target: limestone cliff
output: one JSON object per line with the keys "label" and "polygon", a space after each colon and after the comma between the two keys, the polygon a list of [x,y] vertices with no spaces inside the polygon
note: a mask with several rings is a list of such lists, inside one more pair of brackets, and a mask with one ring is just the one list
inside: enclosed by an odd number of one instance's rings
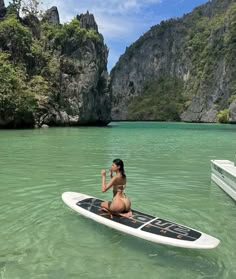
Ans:
{"label": "limestone cliff", "polygon": [[46,11],[44,17],[43,16],[43,21],[46,21],[52,24],[60,24],[60,20],[58,11],[57,7],[54,6],[52,7]]}
{"label": "limestone cliff", "polygon": [[[113,120],[180,120],[190,122],[217,122],[219,111],[226,110],[230,122],[236,122],[235,113],[236,85],[236,64],[235,47],[236,27],[235,23],[236,17],[236,5],[234,0],[212,0],[180,18],[161,22],[159,25],[154,26],[127,49],[113,69],[111,73],[112,115]],[[183,89],[178,92],[179,96],[174,96],[173,89],[176,83],[172,82],[170,87],[170,79],[176,79],[183,83]],[[162,86],[162,91],[153,94],[149,91],[155,91],[159,84],[159,80],[168,81],[168,86]],[[169,102],[173,102],[171,108],[174,112],[173,116],[168,116]],[[159,103],[154,107],[153,102]],[[141,109],[146,110],[140,114]],[[167,112],[163,113],[166,107]]]}
{"label": "limestone cliff", "polygon": [[0,79],[1,83],[0,94],[0,128],[40,127],[44,124],[55,126],[63,125],[67,126],[92,125],[107,125],[110,121],[111,104],[108,83],[107,63],[108,51],[107,47],[104,43],[103,37],[99,32],[93,15],[88,13],[79,15],[66,24],[60,24],[59,14],[55,6],[44,13],[43,19],[39,20],[35,14],[28,14],[24,18],[14,15],[14,9],[6,15],[2,12],[5,8],[4,2],[0,0],[0,16],[4,17],[0,22]]}
{"label": "limestone cliff", "polygon": [[55,74],[56,100],[50,108],[50,111],[46,118],[44,118],[44,123],[51,125],[105,125],[110,122],[110,113],[111,107],[110,96],[108,90],[108,82],[107,63],[108,49],[104,44],[102,35],[98,33],[97,26],[93,16],[87,12],[86,14],[82,14],[76,17],[80,23],[80,27],[83,29],[84,27],[81,23],[87,22],[86,27],[87,30],[93,30],[97,36],[96,40],[88,38],[82,41],[77,45],[73,45],[73,41],[68,41],[64,47],[59,46],[59,51],[57,45],[57,53],[60,61]]}

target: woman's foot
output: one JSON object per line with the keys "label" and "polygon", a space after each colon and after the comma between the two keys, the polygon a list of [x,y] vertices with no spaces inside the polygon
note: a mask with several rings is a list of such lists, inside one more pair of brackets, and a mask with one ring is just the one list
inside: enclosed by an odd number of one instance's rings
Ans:
{"label": "woman's foot", "polygon": [[126,218],[132,217],[132,211],[131,210],[126,213],[119,213],[118,215],[122,217],[128,217]]}
{"label": "woman's foot", "polygon": [[111,212],[106,208],[102,207],[100,210],[105,212],[103,213],[101,213],[100,216],[104,216],[109,215],[112,220],[113,218],[113,216]]}

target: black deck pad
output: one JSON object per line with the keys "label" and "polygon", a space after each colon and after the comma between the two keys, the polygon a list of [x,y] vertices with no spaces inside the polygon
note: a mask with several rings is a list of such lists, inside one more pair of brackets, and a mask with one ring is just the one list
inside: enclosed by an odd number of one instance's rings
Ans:
{"label": "black deck pad", "polygon": [[[146,223],[154,219],[156,217],[145,214],[138,211],[132,210],[132,217],[124,217],[120,216],[112,215],[113,216],[112,220],[121,224],[134,228],[138,228]],[[108,214],[104,211],[100,205],[102,201],[103,200],[92,198],[87,198],[77,203],[78,206],[103,217],[109,219],[111,219],[110,214]]]}
{"label": "black deck pad", "polygon": [[144,226],[141,230],[158,235],[160,235],[172,238],[190,241],[194,241],[200,237],[201,233],[186,227],[166,220],[159,218]]}
{"label": "black deck pad", "polygon": [[77,205],[78,206],[100,216],[130,227],[138,229],[139,227],[143,231],[157,235],[178,239],[190,241],[193,241],[197,239],[201,236],[201,233],[181,225],[153,216],[134,210],[132,210],[132,217],[124,217],[113,215],[112,220],[110,214],[104,211],[100,205],[102,200],[94,198],[88,198],[78,202]]}

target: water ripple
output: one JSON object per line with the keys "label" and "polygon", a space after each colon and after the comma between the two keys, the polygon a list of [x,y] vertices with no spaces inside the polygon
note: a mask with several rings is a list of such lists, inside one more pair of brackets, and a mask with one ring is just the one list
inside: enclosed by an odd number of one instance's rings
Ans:
{"label": "water ripple", "polygon": [[[230,126],[200,126],[193,124],[157,123],[115,123],[113,128],[74,128],[22,131],[1,131],[1,151],[0,174],[1,185],[0,206],[0,278],[78,278],[78,274],[87,278],[119,278],[123,274],[130,278],[142,278],[141,269],[147,278],[166,278],[194,278],[235,279],[236,243],[235,229],[236,225],[235,202],[218,187],[210,182],[210,158],[222,158],[232,160],[232,152],[236,138]],[[112,190],[101,194],[101,169],[109,170],[112,160],[117,157],[124,159],[127,176],[127,194],[131,199],[133,208],[195,228],[218,237],[222,243],[215,249],[207,251],[189,250],[154,244],[124,234],[108,228],[78,215],[62,203],[61,194],[66,191],[76,191],[107,199],[112,199]]]}

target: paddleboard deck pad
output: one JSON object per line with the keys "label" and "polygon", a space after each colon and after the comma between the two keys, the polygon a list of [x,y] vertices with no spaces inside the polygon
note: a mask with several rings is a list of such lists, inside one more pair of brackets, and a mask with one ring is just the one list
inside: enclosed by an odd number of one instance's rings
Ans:
{"label": "paddleboard deck pad", "polygon": [[112,228],[153,242],[185,248],[206,249],[214,248],[221,242],[217,239],[209,235],[191,228],[170,221],[165,219],[146,214],[136,210],[132,210],[132,216],[128,217],[113,215],[112,216],[108,213],[104,211],[100,205],[103,200],[76,192],[66,192],[62,194],[62,198],[66,205],[82,215]]}

